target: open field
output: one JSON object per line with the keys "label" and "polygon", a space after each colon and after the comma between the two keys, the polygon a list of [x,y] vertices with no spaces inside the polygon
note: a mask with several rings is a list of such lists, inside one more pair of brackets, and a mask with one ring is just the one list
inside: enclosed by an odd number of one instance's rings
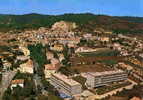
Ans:
{"label": "open field", "polygon": [[100,72],[107,71],[111,71],[112,69],[108,67],[103,65],[104,64],[97,64],[93,65],[88,65],[74,66],[70,67],[74,70],[76,70],[82,73],[83,72]]}
{"label": "open field", "polygon": [[116,56],[108,56],[104,57],[74,57],[70,59],[70,61],[73,66],[88,65],[94,65],[96,63],[102,63],[106,65],[107,63],[107,65],[112,64],[116,64],[118,62],[126,61],[126,57]]}
{"label": "open field", "polygon": [[120,53],[119,52],[114,50],[108,49],[107,48],[105,49],[98,50],[94,52],[86,52],[78,53],[77,55],[80,57],[101,57],[112,56],[116,56]]}

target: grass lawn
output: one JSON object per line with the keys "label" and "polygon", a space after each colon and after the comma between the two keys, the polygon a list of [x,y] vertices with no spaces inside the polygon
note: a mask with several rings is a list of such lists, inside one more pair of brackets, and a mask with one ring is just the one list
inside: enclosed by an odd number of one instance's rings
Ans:
{"label": "grass lawn", "polygon": [[49,92],[48,99],[49,100],[63,100],[63,99],[50,93]]}

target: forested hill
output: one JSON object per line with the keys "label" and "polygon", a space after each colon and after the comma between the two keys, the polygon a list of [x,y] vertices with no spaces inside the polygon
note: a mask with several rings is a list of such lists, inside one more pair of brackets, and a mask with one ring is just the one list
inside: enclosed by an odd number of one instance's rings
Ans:
{"label": "forested hill", "polygon": [[96,15],[88,13],[82,14],[73,14],[55,15],[57,16],[51,15],[44,15],[36,14],[32,13],[34,14],[18,15],[0,15],[0,31],[4,31],[5,32],[11,30],[17,29],[18,30],[29,29],[33,29],[41,27],[51,27],[54,23],[62,20],[65,21],[76,22],[79,27],[78,26],[78,30],[83,31],[92,31],[96,29],[94,28],[103,28],[107,30],[111,30],[117,32],[122,32],[137,33],[141,33],[143,29],[143,18],[141,17],[115,17],[103,15]]}
{"label": "forested hill", "polygon": [[143,17],[133,17],[126,16],[122,17],[116,17],[118,18],[129,21],[130,22],[143,23]]}

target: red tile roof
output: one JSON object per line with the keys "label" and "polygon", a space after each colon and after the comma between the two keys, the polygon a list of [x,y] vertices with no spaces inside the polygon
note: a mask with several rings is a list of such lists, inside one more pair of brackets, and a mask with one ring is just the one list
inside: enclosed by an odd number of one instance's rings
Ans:
{"label": "red tile roof", "polygon": [[12,79],[11,84],[24,84],[24,79],[15,79],[17,80],[13,80]]}
{"label": "red tile roof", "polygon": [[57,66],[50,64],[46,64],[45,66],[45,70],[58,70],[59,66]]}

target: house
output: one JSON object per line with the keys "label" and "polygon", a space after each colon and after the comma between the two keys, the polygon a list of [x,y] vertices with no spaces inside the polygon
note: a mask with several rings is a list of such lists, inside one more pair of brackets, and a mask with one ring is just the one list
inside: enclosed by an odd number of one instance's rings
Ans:
{"label": "house", "polygon": [[133,69],[133,67],[131,65],[127,64],[126,64],[123,62],[119,62],[118,64],[120,67],[129,71],[132,71]]}
{"label": "house", "polygon": [[143,53],[142,53],[138,55],[141,56],[139,57],[143,58]]}
{"label": "house", "polygon": [[22,61],[28,60],[30,57],[28,56],[17,56],[16,59]]}
{"label": "house", "polygon": [[108,34],[113,34],[113,32],[111,31],[106,31],[103,33]]}
{"label": "house", "polygon": [[69,38],[59,38],[57,39],[59,43],[64,45],[68,44],[72,44],[75,45],[79,43],[80,42],[80,38],[75,37],[77,38],[74,37],[71,37]]}
{"label": "house", "polygon": [[99,37],[99,40],[103,42],[109,42],[110,40],[110,38],[105,36],[101,37]]}
{"label": "house", "polygon": [[30,55],[30,51],[25,47],[21,46],[18,48],[23,52],[25,56],[29,56]]}
{"label": "house", "polygon": [[12,80],[11,83],[11,87],[10,85],[11,90],[16,87],[19,86],[23,88],[24,86],[24,79],[15,79],[17,80]]}
{"label": "house", "polygon": [[54,58],[51,59],[51,64],[47,64],[46,63],[44,72],[45,74],[45,78],[47,78],[47,79],[51,77],[51,74],[55,73],[60,67],[60,63],[58,59]]}
{"label": "house", "polygon": [[32,60],[30,59],[25,63],[20,65],[20,69],[19,67],[20,72],[24,73],[28,73],[33,74],[34,72],[34,65]]}
{"label": "house", "polygon": [[11,63],[6,60],[5,61],[4,59],[3,64],[4,69],[11,69],[9,68],[13,65]]}
{"label": "house", "polygon": [[47,53],[46,51],[46,56],[48,61],[49,60],[53,58],[54,58],[54,54],[53,53],[48,51]]}
{"label": "house", "polygon": [[50,64],[46,64],[45,67],[44,72],[46,80],[47,79],[48,79],[52,76],[50,75],[56,73],[56,72],[59,68],[59,66],[57,66]]}
{"label": "house", "polygon": [[83,37],[88,40],[92,38],[92,34],[84,34]]}
{"label": "house", "polygon": [[55,44],[55,45],[49,48],[54,51],[62,52],[64,49],[63,45],[59,44]]}
{"label": "house", "polygon": [[88,52],[93,52],[97,50],[95,49],[94,49],[87,47],[80,47],[76,49],[75,52],[75,53]]}
{"label": "house", "polygon": [[116,49],[120,51],[122,50],[122,46],[118,43],[114,43],[113,45],[113,49]]}
{"label": "house", "polygon": [[58,54],[59,60],[60,62],[65,59],[63,54],[59,53],[61,54]]}
{"label": "house", "polygon": [[52,59],[51,60],[51,64],[55,66],[60,66],[60,61],[58,59],[54,58]]}

